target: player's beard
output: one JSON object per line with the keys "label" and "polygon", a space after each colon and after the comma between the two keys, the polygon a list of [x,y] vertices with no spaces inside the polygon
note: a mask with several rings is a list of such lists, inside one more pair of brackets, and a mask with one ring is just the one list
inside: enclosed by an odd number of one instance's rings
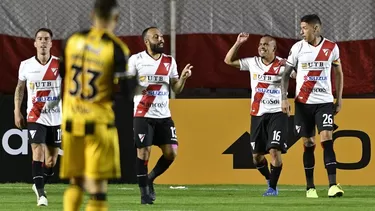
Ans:
{"label": "player's beard", "polygon": [[150,44],[151,50],[155,53],[163,53],[164,52],[164,48],[159,46],[159,44]]}

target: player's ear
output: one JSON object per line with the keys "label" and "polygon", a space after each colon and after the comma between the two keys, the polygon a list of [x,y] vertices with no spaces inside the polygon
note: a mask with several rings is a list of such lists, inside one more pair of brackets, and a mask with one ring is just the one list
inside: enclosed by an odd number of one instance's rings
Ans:
{"label": "player's ear", "polygon": [[314,32],[317,32],[319,27],[317,24],[314,26]]}
{"label": "player's ear", "polygon": [[36,40],[34,42],[34,47],[36,48],[37,47]]}
{"label": "player's ear", "polygon": [[90,14],[90,17],[91,21],[94,21],[95,14],[93,10]]}
{"label": "player's ear", "polygon": [[113,18],[116,23],[118,22],[119,18],[119,14],[116,14],[116,16],[115,14]]}

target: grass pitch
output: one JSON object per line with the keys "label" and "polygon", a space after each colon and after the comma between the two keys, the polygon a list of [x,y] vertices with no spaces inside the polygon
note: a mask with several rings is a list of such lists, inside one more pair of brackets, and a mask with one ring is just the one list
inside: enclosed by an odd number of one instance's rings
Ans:
{"label": "grass pitch", "polygon": [[[221,210],[240,211],[245,210],[276,211],[308,210],[353,211],[375,210],[375,186],[343,186],[345,193],[343,197],[339,198],[327,198],[328,187],[318,186],[317,188],[320,199],[309,199],[305,198],[305,188],[301,186],[291,186],[279,185],[279,197],[261,197],[266,187],[257,185],[186,185],[184,189],[171,189],[169,185],[155,185],[157,197],[154,205],[140,205],[140,199],[138,187],[135,185],[123,184],[125,185],[114,184],[110,185],[108,198],[111,211],[148,210],[157,210],[161,211],[174,210],[192,210],[196,211],[201,210],[205,211],[212,210],[218,211]],[[46,185],[46,189],[49,202],[49,207],[36,207],[36,198],[32,190],[30,184],[0,184],[0,210],[30,211],[39,210],[62,210],[62,196],[66,185],[62,184]],[[84,203],[81,209],[84,210]]]}

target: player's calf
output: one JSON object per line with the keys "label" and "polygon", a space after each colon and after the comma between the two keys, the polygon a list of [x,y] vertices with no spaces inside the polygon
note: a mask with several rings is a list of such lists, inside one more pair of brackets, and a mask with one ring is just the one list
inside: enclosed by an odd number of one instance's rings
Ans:
{"label": "player's calf", "polygon": [[152,200],[150,196],[149,182],[148,179],[148,160],[143,160],[137,157],[136,161],[137,171],[137,176],[138,184],[140,189],[141,197],[141,204],[153,204]]}
{"label": "player's calf", "polygon": [[269,152],[271,157],[271,163],[270,182],[270,188],[271,188],[277,191],[277,185],[282,169],[282,164],[281,151],[278,149],[271,148]]}
{"label": "player's calf", "polygon": [[89,211],[108,210],[107,198],[107,194],[105,193],[96,193],[94,194],[90,194],[90,198],[86,206],[86,209],[84,210]]}
{"label": "player's calf", "polygon": [[324,158],[325,167],[327,171],[329,181],[329,185],[330,187],[337,184],[336,181],[336,167],[337,165],[335,153],[333,147],[333,141],[331,140],[326,140],[328,141],[323,141],[322,143]]}
{"label": "player's calf", "polygon": [[306,185],[306,190],[313,189],[315,189],[314,181],[314,177],[315,157],[314,153],[315,149],[314,137],[309,138],[307,138],[303,137],[304,145],[303,161],[305,172],[307,187]]}
{"label": "player's calf", "polygon": [[33,155],[32,168],[32,175],[35,187],[35,189],[33,185],[33,190],[36,195],[38,202],[42,196],[46,198],[46,195],[44,191],[44,162],[43,164],[44,158],[44,146],[41,144],[34,144],[34,142],[31,146]]}
{"label": "player's calf", "polygon": [[256,153],[254,153],[253,156],[253,161],[256,167],[260,173],[264,176],[268,183],[269,183],[270,177],[270,171],[268,166],[268,162],[264,155]]}

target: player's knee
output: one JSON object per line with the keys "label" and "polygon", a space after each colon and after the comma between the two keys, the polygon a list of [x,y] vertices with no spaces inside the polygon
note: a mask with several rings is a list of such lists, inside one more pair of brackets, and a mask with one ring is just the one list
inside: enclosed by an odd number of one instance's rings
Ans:
{"label": "player's knee", "polygon": [[264,155],[260,154],[258,154],[254,153],[253,156],[253,161],[255,165],[256,165],[262,162],[264,158]]}
{"label": "player's knee", "polygon": [[332,131],[331,131],[323,130],[325,131],[321,131],[320,135],[322,143],[323,141],[332,140]]}
{"label": "player's knee", "polygon": [[302,137],[303,142],[305,147],[311,147],[315,146],[315,142],[314,137]]}
{"label": "player's knee", "polygon": [[43,145],[39,144],[33,144],[32,147],[32,156],[34,161],[39,161],[44,162],[44,149]]}
{"label": "player's knee", "polygon": [[72,186],[73,185],[80,187],[83,191],[84,188],[82,187],[84,187],[83,182],[84,184],[83,180],[84,181],[82,177],[74,177],[76,178],[71,178],[69,182]]}
{"label": "player's knee", "polygon": [[174,160],[177,156],[177,151],[175,150],[170,150],[172,151],[167,151],[169,152],[165,153],[164,154],[165,159],[170,160]]}
{"label": "player's knee", "polygon": [[90,194],[90,199],[96,201],[106,201],[107,199],[107,194],[105,193],[93,193],[95,194]]}
{"label": "player's knee", "polygon": [[271,164],[276,167],[278,167],[282,165],[281,151],[278,149],[272,148],[272,150],[271,148],[269,152],[270,154],[271,160]]}
{"label": "player's knee", "polygon": [[145,147],[143,148],[138,148],[137,151],[137,157],[142,160],[149,160],[150,155],[151,151],[151,147]]}

